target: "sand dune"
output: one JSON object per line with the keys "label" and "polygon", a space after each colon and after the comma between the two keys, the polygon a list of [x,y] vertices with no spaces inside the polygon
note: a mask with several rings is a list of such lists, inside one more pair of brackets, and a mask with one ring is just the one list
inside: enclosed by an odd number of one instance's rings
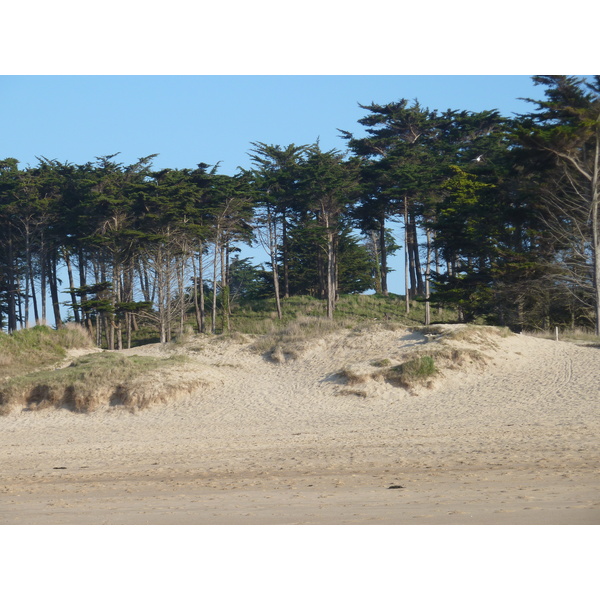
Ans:
{"label": "sand dune", "polygon": [[[15,412],[0,418],[0,455],[2,459],[0,523],[7,524],[160,524],[472,524],[600,524],[600,479],[599,448],[600,349],[518,335],[429,340],[419,333],[377,327],[358,333],[343,330],[311,345],[299,359],[276,363],[251,351],[250,342],[195,340],[183,348],[169,350],[188,353],[190,360],[171,373],[171,380],[201,378],[205,385],[191,395],[133,413],[113,408],[80,415],[65,409]],[[399,361],[411,353],[437,348],[443,347],[475,349],[484,360],[466,360],[457,368],[445,368],[433,385],[408,390],[369,375],[381,361]],[[366,375],[353,383],[338,375],[345,370]],[[153,354],[164,352],[158,345],[124,352]]]}

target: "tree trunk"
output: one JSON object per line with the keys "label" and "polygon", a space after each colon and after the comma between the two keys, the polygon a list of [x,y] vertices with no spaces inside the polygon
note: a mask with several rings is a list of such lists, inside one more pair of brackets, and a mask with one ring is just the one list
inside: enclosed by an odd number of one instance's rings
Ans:
{"label": "tree trunk", "polygon": [[81,322],[79,314],[79,310],[77,307],[77,298],[73,290],[74,290],[75,286],[72,266],[69,254],[66,248],[63,248],[63,258],[67,267],[67,270],[69,282],[71,300],[73,307],[73,313],[76,324]]}
{"label": "tree trunk", "polygon": [[595,311],[596,321],[595,332],[597,336],[600,336],[600,220],[600,193],[599,189],[600,181],[600,117],[599,115],[595,138],[595,152],[590,185],[590,192],[591,206],[590,206],[592,230],[592,255],[594,274],[593,278],[595,297]]}
{"label": "tree trunk", "polygon": [[[200,283],[200,290],[203,286],[202,278],[199,282],[198,268],[197,269],[194,255],[192,253],[193,288],[194,296],[194,306],[198,333],[204,333],[204,306],[200,304],[198,295],[199,293],[199,287],[198,283]],[[200,260],[200,273],[202,270],[202,243],[200,243],[199,262]]]}
{"label": "tree trunk", "polygon": [[187,245],[184,243],[182,254],[178,257],[177,262],[178,289],[179,301],[179,336],[183,336],[185,324],[186,309],[185,294],[185,264],[187,260]]}
{"label": "tree trunk", "polygon": [[328,255],[327,268],[327,316],[329,319],[333,319],[336,301],[336,295],[337,291],[336,286],[336,270],[335,250],[333,233],[328,232],[327,237],[328,237],[327,244]]}
{"label": "tree trunk", "polygon": [[17,327],[16,302],[16,281],[14,265],[13,246],[13,239],[10,231],[9,230],[8,235],[6,270],[7,294],[7,305],[8,327],[8,331],[12,332],[16,331]]}
{"label": "tree trunk", "polygon": [[167,343],[166,306],[165,296],[166,294],[165,275],[165,262],[163,254],[163,246],[159,243],[156,256],[156,286],[158,303],[160,343],[163,344]]}
{"label": "tree trunk", "polygon": [[[83,288],[87,285],[86,265],[82,250],[80,250],[78,254],[79,286]],[[82,309],[82,316],[85,322],[87,328],[90,334],[93,335],[93,326],[91,317],[89,313]],[[81,303],[87,302],[87,294],[83,293],[81,295]]]}
{"label": "tree trunk", "polygon": [[415,294],[421,296],[424,294],[424,286],[419,253],[419,248],[418,237],[415,214],[410,216],[411,226],[411,237],[413,257],[415,285]]}
{"label": "tree trunk", "polygon": [[[122,300],[121,267],[119,263],[115,260],[113,272],[113,284],[114,296],[113,307],[123,301]],[[122,325],[121,318],[117,315],[115,320],[116,313],[113,313],[113,317],[111,319],[111,324],[113,327],[114,335],[116,335],[116,345],[118,350],[123,350],[122,337]]]}
{"label": "tree trunk", "polygon": [[47,300],[46,296],[47,292],[46,288],[47,284],[47,258],[45,248],[43,232],[42,235],[40,253],[40,288],[41,310],[41,322],[46,325],[47,319]]}
{"label": "tree trunk", "polygon": [[404,247],[405,277],[405,307],[407,316],[410,312],[410,300],[409,277],[409,262],[408,233],[409,229],[408,222],[408,202],[407,197],[404,197]]}
{"label": "tree trunk", "polygon": [[[277,237],[276,222],[271,217],[270,211],[267,207],[267,224],[269,235],[269,252],[271,261],[273,276],[274,293],[275,297],[277,314],[280,321],[282,318],[282,312],[280,296],[278,263],[277,260]],[[284,274],[286,273],[285,258],[284,260]],[[286,286],[285,277],[284,275],[284,286]]]}
{"label": "tree trunk", "polygon": [[50,290],[56,328],[58,329],[62,326],[62,322],[58,292],[57,267],[57,262],[56,257],[48,255],[49,278]]}
{"label": "tree trunk", "polygon": [[284,211],[282,218],[282,231],[283,271],[284,295],[286,299],[290,297],[289,284],[289,266],[288,261],[289,251],[288,246],[287,223]]}
{"label": "tree trunk", "polygon": [[38,309],[38,305],[35,287],[35,281],[34,276],[32,268],[29,273],[29,277],[31,282],[31,292],[32,300],[34,311],[34,320],[36,324],[39,323],[40,318]]}
{"label": "tree trunk", "polygon": [[228,268],[228,242],[225,241],[221,249],[221,281],[222,311],[222,331],[229,333],[230,323],[229,319],[230,315],[230,294]]}
{"label": "tree trunk", "polygon": [[218,261],[220,254],[220,234],[218,227],[215,242],[213,264],[213,279],[212,283],[213,287],[212,294],[212,299],[211,330],[214,335],[216,333],[217,313],[217,288],[218,266]]}
{"label": "tree trunk", "polygon": [[383,292],[382,281],[382,271],[380,255],[380,248],[379,244],[378,235],[376,231],[370,231],[369,234],[371,241],[371,245],[374,256],[374,269],[375,267],[374,285],[376,293],[380,294]]}
{"label": "tree trunk", "polygon": [[385,218],[382,218],[380,222],[379,238],[380,258],[380,264],[381,292],[384,296],[388,296],[389,292],[388,293],[387,271],[388,271],[387,264],[387,248],[386,241]]}

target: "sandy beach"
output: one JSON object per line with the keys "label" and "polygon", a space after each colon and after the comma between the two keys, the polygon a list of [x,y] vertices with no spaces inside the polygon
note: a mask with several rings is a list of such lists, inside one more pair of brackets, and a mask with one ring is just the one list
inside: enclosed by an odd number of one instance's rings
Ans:
{"label": "sandy beach", "polygon": [[[372,362],[427,347],[431,342],[420,333],[375,327],[360,335],[344,330],[312,344],[301,357],[276,364],[251,350],[249,341],[196,341],[193,346],[168,349],[190,356],[172,375],[175,379],[203,381],[194,393],[133,413],[118,407],[108,407],[83,415],[64,409],[13,412],[0,418],[0,454],[3,468],[0,486],[0,524],[600,524],[600,473],[599,449],[600,350],[596,348],[514,334],[478,344],[487,361],[444,370],[431,386],[407,390],[376,379],[351,385],[338,375],[341,370],[367,368]],[[158,354],[166,352],[156,344],[123,352],[133,354]]]}

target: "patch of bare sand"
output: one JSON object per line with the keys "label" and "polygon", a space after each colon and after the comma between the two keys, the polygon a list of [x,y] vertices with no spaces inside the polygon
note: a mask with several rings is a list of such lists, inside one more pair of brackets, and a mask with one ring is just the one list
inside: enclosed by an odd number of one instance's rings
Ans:
{"label": "patch of bare sand", "polygon": [[[443,335],[429,342],[421,333],[378,328],[336,333],[316,344],[301,359],[277,365],[252,352],[249,344],[196,338],[184,347],[170,347],[166,352],[185,352],[191,359],[168,377],[201,378],[208,385],[188,397],[135,413],[105,409],[89,414],[76,414],[64,409],[14,413],[0,419],[0,449],[3,476],[0,485],[0,523],[75,523],[290,524],[294,523],[441,524],[515,524],[540,523],[591,524],[600,522],[600,466],[598,461],[600,349],[516,335],[451,340]],[[477,348],[487,360],[444,370],[434,385],[409,391],[373,378],[352,386],[337,374],[346,367],[398,360],[410,353],[436,348],[440,345]],[[166,350],[155,345],[125,352],[162,354]]]}

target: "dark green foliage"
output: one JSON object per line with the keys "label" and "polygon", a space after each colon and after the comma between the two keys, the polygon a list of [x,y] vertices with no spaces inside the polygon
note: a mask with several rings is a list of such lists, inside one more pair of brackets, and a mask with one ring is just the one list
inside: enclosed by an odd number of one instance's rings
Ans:
{"label": "dark green foliage", "polygon": [[[257,142],[250,144],[253,169],[234,176],[220,175],[216,166],[199,163],[195,169],[153,169],[153,154],[126,166],[112,153],[80,166],[40,157],[36,166],[22,169],[14,158],[0,159],[0,330],[14,332],[33,322],[54,321],[59,328],[65,319],[60,309],[69,306],[71,320],[84,324],[100,345],[115,349],[131,343],[140,327],[149,337],[153,328],[163,343],[180,334],[193,312],[198,332],[227,330],[242,304],[272,296],[280,321],[293,295],[309,295],[326,301],[326,315],[334,319],[339,295],[373,290],[388,295],[389,257],[402,246],[407,262],[404,311],[420,311],[426,303],[425,322],[446,309],[458,310],[460,320],[480,319],[517,328],[559,325],[600,327],[600,99],[600,77],[536,76],[533,82],[545,88],[545,100],[534,102],[537,111],[508,120],[495,111],[431,110],[407,99],[363,106],[364,138],[342,131],[351,155],[322,151],[317,144],[281,146]],[[236,258],[241,244],[260,243],[269,253],[265,268]],[[390,222],[403,223],[402,240],[391,237]],[[63,302],[59,293],[66,290],[71,302]],[[398,297],[393,311],[401,309]]]}

